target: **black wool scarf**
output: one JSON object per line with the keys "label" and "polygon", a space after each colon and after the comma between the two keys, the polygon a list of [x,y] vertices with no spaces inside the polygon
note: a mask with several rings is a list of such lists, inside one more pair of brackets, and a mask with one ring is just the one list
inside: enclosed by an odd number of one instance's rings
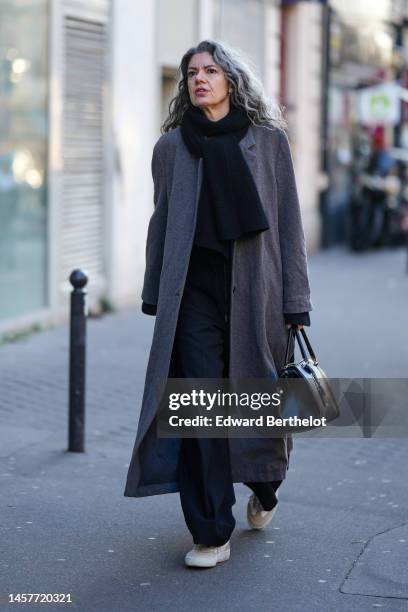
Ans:
{"label": "black wool scarf", "polygon": [[[192,105],[184,113],[181,124],[181,134],[188,149],[193,156],[203,158],[203,179],[199,202],[196,243],[207,244],[211,243],[211,231],[215,229],[219,240],[234,240],[249,234],[265,231],[269,226],[253,177],[238,143],[246,134],[250,121],[243,109],[231,103],[229,113],[218,121],[210,121],[201,109]],[[209,227],[212,222],[213,228]]]}

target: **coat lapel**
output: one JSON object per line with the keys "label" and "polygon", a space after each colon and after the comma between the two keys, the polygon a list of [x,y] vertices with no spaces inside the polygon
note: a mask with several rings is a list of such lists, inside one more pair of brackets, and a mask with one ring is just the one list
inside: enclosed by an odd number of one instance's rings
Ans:
{"label": "coat lapel", "polygon": [[252,124],[251,124],[248,129],[244,137],[240,140],[240,145],[243,150],[251,150],[253,146],[254,147],[256,143],[254,135],[254,130]]}
{"label": "coat lapel", "polygon": [[251,123],[243,139],[239,143],[244,156],[249,166],[253,173],[255,173],[256,161],[256,142],[254,134],[254,129]]}

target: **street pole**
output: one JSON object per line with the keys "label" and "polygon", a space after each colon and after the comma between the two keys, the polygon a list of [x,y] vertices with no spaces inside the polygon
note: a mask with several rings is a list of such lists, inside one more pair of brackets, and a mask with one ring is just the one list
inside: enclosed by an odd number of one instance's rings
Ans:
{"label": "street pole", "polygon": [[85,287],[88,281],[87,273],[79,269],[74,269],[68,279],[73,287],[71,295],[70,330],[69,384],[69,418],[68,451],[73,452],[84,452],[85,408],[86,330],[85,298],[86,294]]}

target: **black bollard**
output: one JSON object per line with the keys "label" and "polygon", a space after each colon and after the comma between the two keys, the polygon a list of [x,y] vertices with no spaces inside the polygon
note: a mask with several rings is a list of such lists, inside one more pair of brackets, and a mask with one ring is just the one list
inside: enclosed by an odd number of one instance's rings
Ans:
{"label": "black bollard", "polygon": [[84,288],[88,281],[87,273],[79,269],[74,269],[71,274],[69,280],[73,287],[71,294],[70,333],[69,389],[69,431],[68,452],[84,452],[85,412],[86,332],[85,297],[87,292]]}

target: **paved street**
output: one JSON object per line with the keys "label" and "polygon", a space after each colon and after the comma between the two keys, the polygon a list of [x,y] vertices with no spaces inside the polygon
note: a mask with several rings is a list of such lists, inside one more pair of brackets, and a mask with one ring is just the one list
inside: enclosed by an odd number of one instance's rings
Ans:
{"label": "paved street", "polygon": [[[68,327],[58,327],[0,347],[0,610],[37,609],[41,606],[7,604],[7,593],[71,593],[71,609],[84,611],[171,610],[229,610],[295,612],[363,612],[378,608],[388,611],[408,610],[408,444],[405,438],[339,439],[296,439],[287,480],[280,489],[279,507],[272,522],[264,532],[252,532],[246,528],[245,511],[249,491],[244,485],[236,484],[236,529],[232,537],[230,561],[210,570],[187,570],[182,563],[185,552],[191,547],[191,538],[183,520],[178,494],[135,499],[123,496],[127,468],[133,446],[154,319],[132,309],[88,321],[86,454],[67,453]],[[354,255],[340,248],[309,256],[313,306],[309,336],[324,369],[331,377],[407,377],[408,367],[406,251],[399,249]],[[63,605],[48,604],[47,609],[63,609]]]}

